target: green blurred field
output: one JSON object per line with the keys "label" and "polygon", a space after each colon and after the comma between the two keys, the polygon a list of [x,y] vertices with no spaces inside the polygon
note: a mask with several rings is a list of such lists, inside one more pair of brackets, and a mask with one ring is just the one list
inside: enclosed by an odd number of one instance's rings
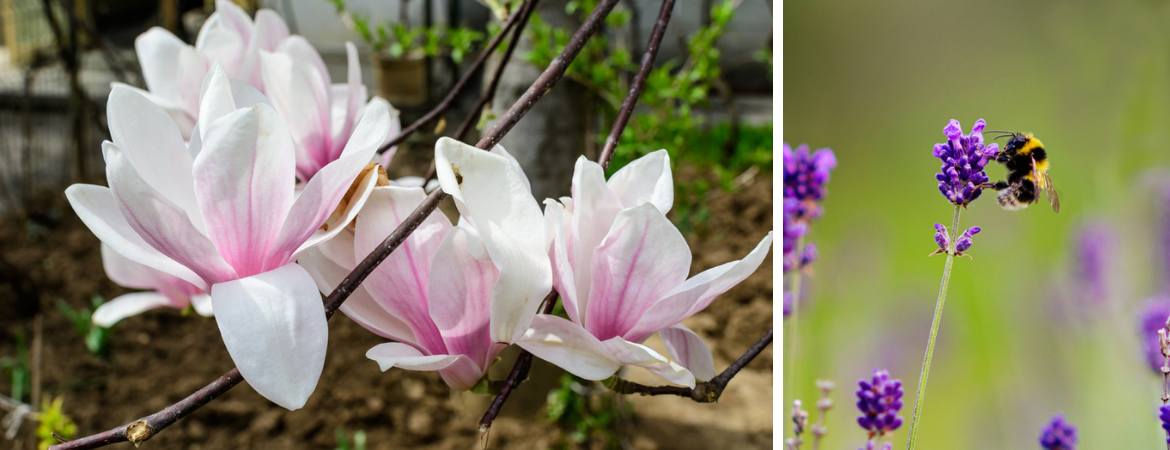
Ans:
{"label": "green blurred field", "polygon": [[[1061,195],[1062,212],[1056,215],[1044,203],[1018,213],[1001,210],[989,191],[962,214],[961,228],[981,226],[969,259],[957,259],[936,348],[919,441],[921,449],[1035,449],[1040,428],[1055,413],[1064,412],[1079,429],[1081,449],[1160,448],[1166,440],[1156,415],[1161,388],[1137,349],[1135,310],[1170,283],[1158,242],[1159,182],[1170,178],[1170,1],[959,2],[784,1],[784,141],[834,149],[839,162],[830,184],[825,214],[809,236],[822,253],[801,310],[797,371],[785,374],[784,437],[792,435],[786,412],[796,397],[810,407],[817,397],[813,379],[830,378],[837,382],[824,449],[855,449],[864,444],[865,433],[855,424],[855,382],[882,367],[904,381],[906,425],[896,432],[895,447],[904,449],[918,376],[944,260],[925,256],[935,249],[932,224],[950,222],[953,209],[938,192],[933,176],[941,163],[930,153],[949,118],[961,120],[965,133],[981,117],[994,129],[1035,132],[1050,152],[1052,177]],[[1106,307],[1078,312],[1086,320],[1068,320],[1069,300],[1060,287],[1070,281],[1072,239],[1078,227],[1090,219],[1108,221],[1119,235]],[[992,180],[1003,178],[1003,168],[988,166]]]}

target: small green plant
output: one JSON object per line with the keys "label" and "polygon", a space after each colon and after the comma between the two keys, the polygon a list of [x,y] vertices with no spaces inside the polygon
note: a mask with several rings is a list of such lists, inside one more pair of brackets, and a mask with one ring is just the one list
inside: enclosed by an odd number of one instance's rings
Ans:
{"label": "small green plant", "polygon": [[366,450],[366,433],[362,430],[357,430],[354,434],[352,444],[350,441],[344,428],[339,427],[336,431],[337,441],[337,445],[336,450]]}
{"label": "small green plant", "polygon": [[464,27],[446,27],[439,25],[427,27],[413,27],[406,23],[392,23],[386,22],[375,25],[365,15],[349,11],[345,0],[327,0],[336,7],[339,15],[349,28],[376,51],[385,53],[393,58],[400,58],[416,49],[421,50],[424,55],[430,57],[440,56],[444,49],[450,49],[450,57],[458,65],[474,47],[476,43],[484,39],[483,33]]}
{"label": "small green plant", "polygon": [[46,395],[41,403],[41,412],[35,415],[39,424],[35,432],[38,439],[38,450],[45,450],[59,442],[57,436],[64,439],[71,439],[77,430],[76,424],[63,412],[63,397],[59,396],[52,400]]}
{"label": "small green plant", "polygon": [[599,440],[605,448],[619,448],[618,436],[611,427],[623,407],[629,409],[628,404],[623,404],[613,393],[608,391],[595,395],[575,377],[569,374],[563,374],[559,388],[549,392],[546,405],[547,418],[565,432],[566,442],[561,442],[561,448],[575,448],[588,441]]}
{"label": "small green plant", "polygon": [[31,373],[28,355],[28,348],[25,336],[22,330],[15,331],[15,340],[17,353],[16,357],[6,356],[0,359],[0,370],[6,373],[10,380],[12,389],[11,396],[15,400],[23,402],[31,388]]}
{"label": "small green plant", "polygon": [[[92,354],[103,357],[109,357],[109,349],[110,329],[94,324],[92,320],[92,310],[88,308],[75,309],[62,300],[58,300],[58,308],[74,326],[76,330],[83,338],[86,347]],[[96,295],[91,298],[94,310],[104,302],[101,296]]]}

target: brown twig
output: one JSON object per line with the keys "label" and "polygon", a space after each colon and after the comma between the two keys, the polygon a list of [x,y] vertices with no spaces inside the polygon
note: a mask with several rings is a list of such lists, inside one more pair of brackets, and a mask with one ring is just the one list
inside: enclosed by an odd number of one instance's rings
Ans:
{"label": "brown twig", "polygon": [[[234,368],[220,378],[179,402],[139,421],[76,440],[49,447],[53,450],[90,449],[128,440],[140,443],[227,391],[243,380],[238,370]],[[617,0],[605,0],[574,35],[569,45],[557,59],[564,63],[550,65],[529,90],[506,114],[511,125],[493,127],[476,146],[481,149],[487,149],[501,138],[544,94],[550,90],[579,51],[584,42],[592,36],[600,22],[613,7]],[[405,240],[438,205],[447,195],[439,189],[430,195],[373,251],[361,262],[325,300],[327,316],[331,315],[374,268]],[[519,107],[525,101],[528,107]]]}
{"label": "brown twig", "polygon": [[674,0],[664,0],[641,62],[629,92],[622,104],[598,161],[602,168],[607,168],[622,134],[632,114],[634,107],[644,88],[645,83],[651,71],[674,6]]}
{"label": "brown twig", "polygon": [[674,395],[688,398],[700,403],[712,403],[717,401],[732,378],[745,366],[749,363],[765,348],[772,343],[774,330],[770,328],[760,340],[750,348],[736,361],[721,373],[708,381],[697,383],[694,389],[684,387],[672,386],[647,386],[614,377],[607,380],[606,386],[619,394],[663,395]]}
{"label": "brown twig", "polygon": [[588,40],[601,25],[604,19],[614,7],[618,0],[602,0],[569,41],[562,53],[552,60],[548,67],[526,92],[503,115],[500,120],[478,143],[477,147],[484,149],[489,149],[501,139],[533,106],[564,74],[566,70]]}
{"label": "brown twig", "polygon": [[[495,50],[503,40],[504,37],[518,21],[523,14],[523,6],[508,18],[503,27],[486,45],[471,65],[442,100],[430,111],[422,117],[401,130],[400,134],[376,150],[380,154],[401,143],[410,135],[444,114],[453,106],[455,98],[469,83],[474,74],[483,66],[487,59]],[[526,0],[527,4],[536,0]]]}

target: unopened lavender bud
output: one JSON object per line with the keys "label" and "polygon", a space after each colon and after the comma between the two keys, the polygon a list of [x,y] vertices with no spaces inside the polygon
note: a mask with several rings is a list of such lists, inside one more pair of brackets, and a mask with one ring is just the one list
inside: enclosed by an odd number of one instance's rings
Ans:
{"label": "unopened lavender bud", "polygon": [[1042,428],[1042,433],[1039,439],[1040,445],[1047,450],[1075,450],[1077,441],[1078,440],[1076,427],[1064,420],[1063,414],[1056,414],[1047,425]]}
{"label": "unopened lavender bud", "polygon": [[967,230],[959,236],[956,242],[956,251],[961,252],[968,250],[972,245],[972,236],[982,230],[978,227],[972,227]]}
{"label": "unopened lavender bud", "polygon": [[808,243],[805,247],[803,252],[802,252],[800,265],[802,268],[816,261],[818,257],[818,253],[816,245],[812,243]]}
{"label": "unopened lavender bud", "polygon": [[949,251],[949,234],[946,227],[941,224],[937,223],[933,226],[935,226],[936,232],[934,236],[935,240],[941,250],[945,251]]}

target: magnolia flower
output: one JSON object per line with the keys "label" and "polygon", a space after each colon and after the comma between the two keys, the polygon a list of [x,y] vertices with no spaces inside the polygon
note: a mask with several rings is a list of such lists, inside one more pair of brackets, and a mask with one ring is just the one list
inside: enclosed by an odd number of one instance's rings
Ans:
{"label": "magnolia flower", "polygon": [[135,47],[148,92],[119,83],[113,85],[136,90],[164,109],[175,121],[185,139],[189,139],[199,114],[201,85],[213,63],[219,62],[231,78],[243,80],[261,92],[265,91],[260,69],[260,51],[275,51],[282,42],[289,38],[289,31],[283,19],[272,10],[260,9],[256,14],[255,21],[242,9],[231,1],[217,0],[216,10],[202,26],[194,46],[188,45],[165,29],[156,26],[136,38]]}
{"label": "magnolia flower", "polygon": [[[366,354],[384,370],[394,367],[422,371],[437,371],[453,389],[470,390],[485,374],[498,353],[526,329],[552,284],[541,213],[527,180],[516,161],[499,145],[489,153],[444,137],[436,145],[437,174],[444,190],[454,197],[462,218],[456,227],[441,213],[432,214],[374,271],[340,308],[346,315],[374,333],[396,341],[372,347]],[[358,215],[350,233],[342,233],[321,246],[305,252],[300,261],[313,276],[322,292],[329,292],[421,203],[426,195],[420,187],[378,186]]]}
{"label": "magnolia flower", "polygon": [[[312,392],[323,367],[327,330],[323,306],[314,282],[305,270],[293,262],[302,251],[336,234],[358,211],[376,180],[360,175],[384,137],[389,121],[388,105],[377,100],[363,117],[340,158],[319,171],[298,194],[295,190],[295,150],[287,125],[257,90],[238,80],[229,81],[226,71],[216,64],[204,84],[196,137],[186,146],[178,128],[162,108],[132,90],[115,86],[107,103],[111,139],[102,144],[109,187],[77,184],[65,190],[69,201],[83,222],[111,249],[129,259],[181,278],[209,294],[224,343],[241,373],[260,394],[289,409],[301,408]],[[333,214],[340,203],[344,213]]]}
{"label": "magnolia flower", "polygon": [[[744,259],[717,266],[687,280],[692,256],[684,237],[665,215],[673,204],[673,186],[667,153],[660,150],[630,163],[606,181],[602,167],[581,157],[577,162],[572,183],[572,197],[546,201],[545,217],[556,286],[570,321],[550,315],[539,315],[517,344],[530,352],[584,379],[599,380],[613,375],[621,365],[637,365],[673,383],[694,387],[696,379],[706,381],[716,374],[709,348],[697,334],[678,323],[705,308],[713,299],[750,275],[766,257],[772,240],[771,232]],[[669,353],[670,359],[640,343],[658,332]]]}
{"label": "magnolia flower", "polygon": [[115,283],[125,287],[146,290],[122,295],[99,306],[92,315],[92,319],[95,324],[104,327],[110,327],[122,319],[157,307],[169,307],[182,310],[191,305],[198,314],[205,316],[212,317],[212,308],[210,298],[205,292],[187,281],[167,273],[133,261],[115,252],[107,245],[103,243],[101,247],[102,262],[106,273]]}

